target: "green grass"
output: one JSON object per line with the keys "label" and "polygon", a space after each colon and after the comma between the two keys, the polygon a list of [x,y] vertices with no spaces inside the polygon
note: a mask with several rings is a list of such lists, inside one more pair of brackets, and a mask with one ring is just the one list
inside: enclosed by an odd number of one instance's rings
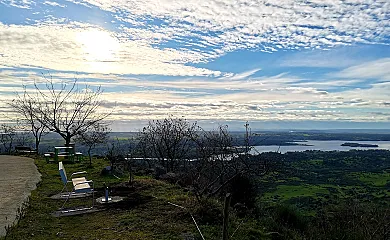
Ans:
{"label": "green grass", "polygon": [[270,201],[268,200],[286,201],[293,198],[302,197],[318,197],[318,194],[329,194],[329,192],[326,188],[325,186],[311,185],[307,184],[304,184],[300,185],[281,185],[277,186],[277,189],[273,192],[264,193],[263,200]]}
{"label": "green grass", "polygon": [[323,165],[323,160],[310,160],[307,162],[313,165]]}
{"label": "green grass", "polygon": [[291,177],[287,179],[290,181],[295,181],[299,182],[304,181],[298,177]]}
{"label": "green grass", "polygon": [[374,172],[354,172],[347,174],[347,177],[351,179],[357,180],[361,182],[366,185],[374,187],[385,187],[388,182],[389,184],[390,180],[390,173],[386,171],[384,171],[380,173]]}
{"label": "green grass", "polygon": [[[41,181],[31,195],[29,205],[23,218],[10,231],[6,239],[72,239],[183,239],[183,234],[191,234],[198,237],[198,232],[189,213],[183,209],[167,204],[171,202],[186,207],[195,217],[206,239],[216,239],[221,238],[221,224],[219,215],[222,211],[222,202],[215,200],[208,200],[204,207],[200,207],[190,192],[186,191],[178,186],[159,181],[146,176],[135,177],[134,190],[135,201],[117,208],[111,208],[98,212],[75,216],[57,218],[50,215],[61,207],[63,200],[54,200],[49,197],[59,192],[63,186],[61,182],[57,164],[47,164],[42,158],[35,161],[42,176]],[[104,184],[111,186],[128,181],[127,176],[121,179],[111,176],[104,177],[100,175],[102,168],[108,165],[106,161],[99,159],[93,161],[93,166],[87,169],[87,163],[64,164],[68,175],[73,172],[86,170],[88,172],[87,179],[95,180],[95,188],[101,190],[100,197],[103,193]],[[256,221],[247,219],[235,234],[235,239],[245,239],[248,234],[253,235],[253,227],[261,228]],[[78,206],[90,204],[90,199],[71,199],[68,206]],[[232,233],[242,220],[238,218],[232,212],[230,230]],[[258,237],[253,239],[268,239],[261,237],[263,233],[259,231]]]}
{"label": "green grass", "polygon": [[[36,164],[42,175],[42,181],[38,184],[38,188],[32,193],[26,215],[11,231],[7,239],[52,239],[60,236],[64,239],[158,239],[180,239],[181,232],[197,232],[189,216],[178,218],[177,215],[184,215],[183,211],[168,204],[167,201],[175,201],[180,204],[180,196],[188,196],[180,188],[166,183],[147,178],[135,180],[142,190],[138,193],[149,200],[135,206],[130,206],[126,209],[111,209],[91,214],[76,216],[56,218],[50,215],[61,207],[63,200],[54,200],[48,197],[57,193],[62,189],[62,185],[56,164],[47,164],[42,160],[36,160]],[[89,173],[86,177],[95,181],[95,188],[101,188],[106,184],[112,186],[127,179],[119,179],[110,176],[104,177],[100,175],[100,170],[109,163],[100,160],[95,160],[91,169],[83,164],[65,164],[68,175],[73,172],[85,170]],[[89,205],[89,199],[76,200],[71,198],[69,205]]]}
{"label": "green grass", "polygon": [[359,173],[358,175],[358,179],[366,184],[375,186],[380,187],[384,187],[389,181],[390,183],[390,173],[386,172],[382,172],[384,173]]}

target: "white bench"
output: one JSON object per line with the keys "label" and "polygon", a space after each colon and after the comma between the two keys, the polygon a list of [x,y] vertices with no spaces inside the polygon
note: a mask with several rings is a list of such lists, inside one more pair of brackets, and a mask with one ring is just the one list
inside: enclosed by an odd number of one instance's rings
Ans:
{"label": "white bench", "polygon": [[76,195],[85,195],[85,197],[88,193],[92,193],[92,208],[94,205],[94,184],[92,180],[88,180],[84,177],[80,177],[74,178],[74,176],[88,173],[84,171],[72,173],[70,177],[70,181],[67,177],[66,172],[62,162],[59,162],[59,170],[61,177],[61,179],[64,185],[63,189],[61,190],[61,194],[66,188],[67,192],[67,185],[68,183],[72,183],[72,190],[68,192],[65,195],[66,199],[64,203],[61,208],[62,209],[70,197]]}

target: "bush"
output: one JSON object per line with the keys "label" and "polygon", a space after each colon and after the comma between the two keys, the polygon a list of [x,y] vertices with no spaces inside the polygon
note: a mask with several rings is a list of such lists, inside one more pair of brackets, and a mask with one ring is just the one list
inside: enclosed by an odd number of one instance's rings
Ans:
{"label": "bush", "polygon": [[198,219],[201,224],[213,225],[217,224],[221,225],[222,223],[222,219],[223,215],[222,210],[222,206],[214,199],[203,199],[200,203],[196,205],[193,214],[194,215],[196,219]]}
{"label": "bush", "polygon": [[231,205],[234,206],[238,204],[239,205],[244,204],[248,209],[252,209],[254,207],[257,195],[256,189],[252,181],[249,177],[241,175],[236,176],[228,186],[228,192],[232,193]]}
{"label": "bush", "polygon": [[307,227],[307,223],[305,218],[299,211],[295,206],[287,205],[278,205],[275,210],[275,219],[277,223],[279,223],[284,226],[288,227],[293,228],[300,231],[305,231]]}
{"label": "bush", "polygon": [[278,205],[271,207],[257,206],[256,209],[259,219],[266,228],[267,232],[269,232],[269,236],[273,239],[302,239],[304,235],[308,225],[306,220],[304,216],[298,211],[296,207],[288,205]]}
{"label": "bush", "polygon": [[351,201],[335,206],[330,206],[319,212],[310,227],[311,230],[308,235],[314,239],[344,239],[348,240],[371,239],[390,239],[389,223],[390,221],[390,210],[388,207],[373,205],[375,204],[360,204],[355,201]]}

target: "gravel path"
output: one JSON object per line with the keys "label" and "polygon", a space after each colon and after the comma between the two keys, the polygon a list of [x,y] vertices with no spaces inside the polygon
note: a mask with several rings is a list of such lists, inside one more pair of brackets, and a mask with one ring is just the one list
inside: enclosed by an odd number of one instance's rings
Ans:
{"label": "gravel path", "polygon": [[36,185],[40,180],[40,175],[34,163],[34,160],[30,158],[14,156],[0,155],[0,237],[5,235],[5,227],[12,224],[15,220],[17,210],[27,198],[30,194],[32,190],[36,189]]}

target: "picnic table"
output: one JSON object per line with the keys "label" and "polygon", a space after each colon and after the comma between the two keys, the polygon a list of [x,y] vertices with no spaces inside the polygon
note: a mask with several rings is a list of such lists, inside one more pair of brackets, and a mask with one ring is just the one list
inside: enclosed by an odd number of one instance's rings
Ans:
{"label": "picnic table", "polygon": [[68,160],[74,162],[74,156],[75,152],[74,151],[74,147],[68,146],[59,146],[54,148],[54,158],[55,162],[58,162],[59,158],[63,157],[63,158]]}
{"label": "picnic table", "polygon": [[[75,152],[75,148],[72,146],[56,146],[58,147],[54,147],[54,152],[48,152],[44,154],[44,156],[47,162],[54,162],[56,163],[63,159],[65,161],[69,161],[74,163],[76,161],[80,161],[82,154],[81,152]],[[54,160],[49,160],[52,159]]]}

